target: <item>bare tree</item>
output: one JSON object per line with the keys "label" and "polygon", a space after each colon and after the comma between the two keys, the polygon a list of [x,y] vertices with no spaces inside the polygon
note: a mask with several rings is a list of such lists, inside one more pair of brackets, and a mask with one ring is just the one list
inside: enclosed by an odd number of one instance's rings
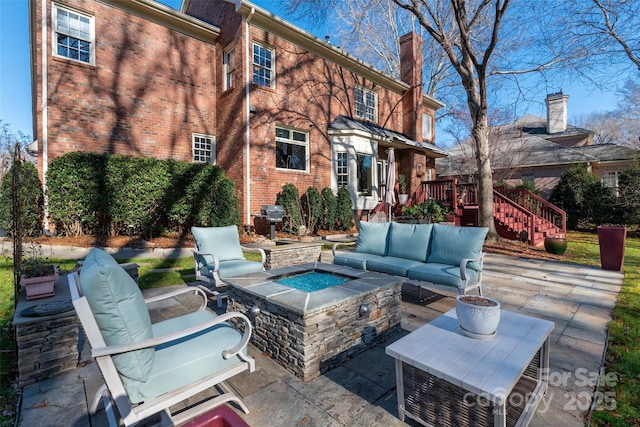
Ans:
{"label": "bare tree", "polygon": [[15,133],[11,130],[9,124],[0,119],[0,182],[11,166],[11,152],[18,142],[24,148],[30,142],[28,136],[19,131]]}

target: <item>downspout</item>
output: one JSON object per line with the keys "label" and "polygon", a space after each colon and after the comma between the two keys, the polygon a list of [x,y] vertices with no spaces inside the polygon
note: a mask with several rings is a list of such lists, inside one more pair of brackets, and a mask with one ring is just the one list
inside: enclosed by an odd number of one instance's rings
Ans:
{"label": "downspout", "polygon": [[47,57],[48,53],[47,49],[48,45],[47,16],[47,0],[42,0],[41,44],[42,58],[41,57],[42,64],[41,77],[42,85],[41,91],[42,103],[42,181],[44,197],[44,222],[43,229],[49,231],[48,204],[48,200],[46,194],[47,185],[46,176],[48,169],[48,82],[48,77],[47,70],[48,66]]}
{"label": "downspout", "polygon": [[251,169],[250,142],[250,116],[251,112],[250,101],[251,78],[250,77],[250,60],[251,56],[250,45],[250,29],[249,25],[255,13],[255,8],[252,7],[250,12],[245,21],[245,69],[246,71],[245,78],[245,149],[246,156],[245,163],[245,200],[246,220],[247,231],[250,231],[251,218],[250,214],[251,210],[250,167]]}

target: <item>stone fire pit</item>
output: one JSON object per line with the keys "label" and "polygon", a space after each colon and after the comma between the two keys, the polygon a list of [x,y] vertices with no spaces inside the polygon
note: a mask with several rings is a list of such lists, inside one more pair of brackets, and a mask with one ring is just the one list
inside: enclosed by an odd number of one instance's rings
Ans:
{"label": "stone fire pit", "polygon": [[[228,311],[238,311],[249,315],[255,327],[251,343],[304,381],[310,381],[374,345],[384,337],[400,328],[401,314],[400,309],[402,278],[330,264],[310,263],[256,273],[228,280]],[[346,282],[322,290],[307,292],[276,283],[279,278],[313,271],[334,273],[346,277]]]}

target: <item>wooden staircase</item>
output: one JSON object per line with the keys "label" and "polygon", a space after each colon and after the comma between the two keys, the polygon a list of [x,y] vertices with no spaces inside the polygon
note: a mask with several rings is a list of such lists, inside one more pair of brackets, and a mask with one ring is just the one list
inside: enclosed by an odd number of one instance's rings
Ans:
{"label": "wooden staircase", "polygon": [[[543,245],[545,237],[550,236],[564,237],[566,233],[566,215],[564,211],[528,190],[520,189],[508,189],[502,186],[498,186],[493,189],[494,221],[498,235],[506,239],[526,241],[533,246],[539,246]],[[432,198],[441,202],[448,208],[450,213],[449,220],[459,226],[478,226],[478,192],[475,184],[459,184],[456,179],[424,181],[411,196],[407,205],[419,204],[428,198]],[[395,206],[393,211],[397,216],[401,210],[401,206]]]}

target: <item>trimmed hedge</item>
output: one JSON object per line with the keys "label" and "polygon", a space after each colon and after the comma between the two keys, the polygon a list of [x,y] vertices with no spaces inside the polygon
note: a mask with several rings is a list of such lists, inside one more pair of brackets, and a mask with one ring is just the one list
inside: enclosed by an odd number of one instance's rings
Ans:
{"label": "trimmed hedge", "polygon": [[[39,179],[36,167],[31,163],[21,160],[20,165],[19,173],[17,177],[18,181],[16,189],[19,191],[21,204],[21,212],[23,234],[26,236],[36,235],[40,233],[42,228],[43,198],[42,185]],[[8,172],[3,176],[0,192],[0,228],[8,232],[12,229],[12,208],[13,204],[12,191],[12,181],[16,170],[13,164]]]}
{"label": "trimmed hedge", "polygon": [[67,235],[113,235],[133,233],[149,238],[164,231],[186,231],[191,225],[212,226],[239,225],[238,199],[234,184],[218,166],[141,157],[105,154],[73,152],[52,160],[47,173],[47,192],[50,218],[58,231]]}

